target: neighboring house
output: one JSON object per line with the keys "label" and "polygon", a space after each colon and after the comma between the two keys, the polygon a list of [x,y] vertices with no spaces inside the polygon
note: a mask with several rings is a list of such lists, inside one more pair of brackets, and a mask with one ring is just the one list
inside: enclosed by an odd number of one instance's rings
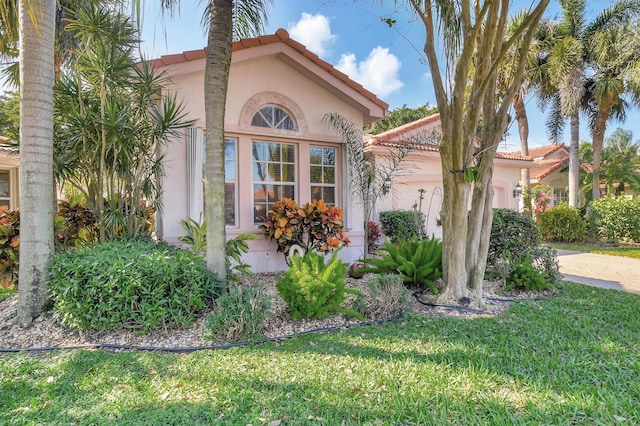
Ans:
{"label": "neighboring house", "polygon": [[[402,209],[421,208],[426,217],[426,231],[428,235],[442,236],[442,228],[439,223],[443,196],[442,167],[437,141],[441,133],[440,114],[435,114],[376,135],[367,135],[367,149],[376,156],[384,156],[389,150],[402,145],[413,147],[402,170],[392,179],[389,196],[382,200],[377,207],[374,220],[378,221],[378,216],[381,211]],[[494,198],[493,199],[493,208],[507,208],[518,210],[520,198],[514,191],[519,180],[521,168],[531,167],[531,157],[524,157],[517,153],[498,152],[495,157],[493,179]],[[422,202],[419,197],[421,188],[424,192]]]}
{"label": "neighboring house", "polygon": [[19,208],[19,191],[18,180],[19,158],[17,149],[10,146],[13,142],[11,139],[0,136],[0,210],[7,209],[13,210]]}
{"label": "neighboring house", "polygon": [[532,188],[539,186],[549,187],[550,202],[549,206],[552,207],[564,202],[568,202],[568,175],[567,171],[569,160],[569,150],[563,143],[533,148],[529,149],[529,156],[533,158],[534,163],[530,173],[531,184]]}
{"label": "neighboring house", "polygon": [[[273,203],[284,197],[293,198],[301,205],[318,197],[343,209],[351,243],[350,247],[341,250],[341,257],[349,262],[362,256],[364,239],[362,208],[356,205],[349,190],[344,144],[323,120],[325,114],[335,112],[352,120],[357,126],[364,128],[387,115],[388,105],[290,37],[286,30],[279,29],[275,34],[234,42],[225,115],[225,172],[227,237],[232,238],[243,232],[259,233],[258,227]],[[153,59],[151,65],[166,71],[172,78],[166,90],[177,93],[189,113],[188,118],[196,120],[195,126],[165,147],[165,177],[161,180],[163,210],[158,218],[158,236],[174,244],[184,232],[178,222],[188,217],[198,219],[203,209],[203,193],[204,101],[205,49]],[[276,252],[276,244],[261,238],[249,242],[250,251],[245,257],[254,272],[277,271],[287,268],[283,255]]]}

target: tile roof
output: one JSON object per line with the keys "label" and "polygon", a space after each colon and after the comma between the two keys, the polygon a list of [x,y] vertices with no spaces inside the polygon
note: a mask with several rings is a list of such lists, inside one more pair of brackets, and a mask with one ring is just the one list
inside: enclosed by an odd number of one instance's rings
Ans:
{"label": "tile roof", "polygon": [[564,165],[568,164],[569,159],[567,156],[562,158],[558,158],[543,160],[535,160],[534,164],[531,168],[530,175],[531,179],[536,179],[540,180],[548,176],[557,170],[561,169]]}
{"label": "tile roof", "polygon": [[[233,52],[260,46],[281,42],[289,46],[299,53],[354,90],[386,111],[389,105],[385,102],[381,100],[373,93],[366,89],[360,84],[352,80],[345,74],[335,68],[329,63],[321,59],[320,57],[309,50],[302,44],[290,38],[289,34],[285,29],[279,28],[275,34],[260,36],[253,38],[243,39],[233,42]],[[180,54],[164,55],[159,58],[149,60],[148,63],[151,67],[156,68],[182,63],[194,60],[206,58],[206,49],[197,49],[199,50],[186,51]]]}
{"label": "tile roof", "polygon": [[[366,135],[365,142],[365,146],[381,146],[391,148],[405,147],[409,145],[414,150],[432,152],[439,152],[439,145],[434,143],[421,143],[412,141],[411,137],[417,135],[421,127],[440,122],[440,115],[437,113],[430,116],[422,118],[376,135]],[[515,152],[499,152],[496,153],[495,158],[510,160],[515,160],[531,162],[532,160],[531,156],[527,157]],[[410,134],[415,131],[414,135]],[[402,136],[406,136],[405,140]]]}
{"label": "tile roof", "polygon": [[530,148],[529,151],[529,156],[535,158],[539,158],[543,159],[557,151],[565,147],[564,142],[559,144],[554,144],[545,146]]}

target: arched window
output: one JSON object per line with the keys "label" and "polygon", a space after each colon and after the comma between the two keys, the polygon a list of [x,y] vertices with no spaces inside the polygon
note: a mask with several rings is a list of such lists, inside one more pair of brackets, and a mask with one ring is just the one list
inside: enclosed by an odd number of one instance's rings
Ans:
{"label": "arched window", "polygon": [[298,127],[294,118],[285,110],[279,106],[270,104],[262,107],[254,115],[251,122],[252,126],[264,127],[269,128],[287,130],[297,131]]}

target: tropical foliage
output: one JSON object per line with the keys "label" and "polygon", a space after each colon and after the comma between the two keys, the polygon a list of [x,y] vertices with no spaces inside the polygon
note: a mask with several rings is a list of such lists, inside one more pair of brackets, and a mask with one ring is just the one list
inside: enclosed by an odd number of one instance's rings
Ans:
{"label": "tropical foliage", "polygon": [[58,80],[56,95],[55,172],[59,180],[72,186],[84,196],[98,223],[98,237],[100,241],[116,238],[122,235],[130,237],[148,235],[151,216],[160,207],[158,203],[160,192],[158,178],[163,172],[160,147],[181,128],[191,124],[185,118],[182,105],[172,96],[163,95],[161,89],[167,81],[166,76],[147,67],[145,62],[140,63],[135,56],[139,35],[127,16],[114,11],[107,6],[88,5],[75,10],[66,28],[78,38],[78,50],[75,60]]}
{"label": "tropical foliage", "polygon": [[377,121],[374,125],[373,134],[378,134],[398,127],[403,125],[437,113],[437,108],[430,106],[427,104],[414,108],[409,108],[405,103],[402,107],[392,110],[387,117]]}
{"label": "tropical foliage", "polygon": [[362,320],[362,315],[354,311],[341,306],[345,299],[347,293],[359,295],[360,291],[346,288],[345,278],[348,264],[340,260],[335,251],[325,265],[325,257],[312,251],[303,256],[295,254],[291,258],[291,264],[277,284],[277,290],[286,303],[294,319],[311,318],[324,318],[328,313],[337,312],[355,316]]}

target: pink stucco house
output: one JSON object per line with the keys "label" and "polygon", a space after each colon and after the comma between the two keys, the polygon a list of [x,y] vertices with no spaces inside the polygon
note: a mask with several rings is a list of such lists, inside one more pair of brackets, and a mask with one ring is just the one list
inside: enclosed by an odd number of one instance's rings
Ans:
{"label": "pink stucco house", "polygon": [[[258,233],[260,221],[274,202],[284,197],[291,197],[301,204],[320,198],[343,209],[351,245],[340,253],[345,262],[361,258],[364,251],[363,210],[354,200],[349,188],[344,144],[323,120],[325,114],[333,112],[349,118],[358,126],[365,128],[388,114],[388,105],[350,78],[289,37],[287,31],[280,29],[275,34],[234,42],[225,119],[226,145],[226,218],[228,239],[245,232]],[[165,177],[161,180],[163,209],[157,220],[158,236],[174,244],[183,233],[178,221],[190,217],[198,219],[203,206],[203,192],[204,102],[203,83],[205,64],[205,50],[195,50],[151,60],[152,66],[165,70],[173,79],[167,90],[178,94],[195,125],[166,147]],[[412,173],[398,177],[392,184],[392,195],[381,201],[376,211],[411,207],[416,200],[419,188],[427,189],[429,196],[435,187],[441,187],[441,168],[437,146],[423,146],[412,155]],[[512,189],[518,183],[519,170],[529,159],[501,154],[496,161],[495,183],[496,189],[495,206],[517,208],[518,200],[512,197]],[[260,238],[250,242],[250,252],[244,257],[255,272],[278,271],[287,267],[275,244]],[[438,128],[440,117],[436,115],[368,139],[366,148],[374,155],[381,155],[389,143],[406,139],[411,133]],[[441,234],[434,215],[430,216],[429,233]]]}
{"label": "pink stucco house", "polygon": [[[442,238],[442,229],[439,223],[442,200],[442,169],[437,140],[441,133],[440,115],[437,113],[377,135],[368,135],[366,142],[367,149],[376,156],[384,156],[388,149],[401,145],[410,145],[412,149],[403,168],[393,179],[390,186],[390,196],[383,199],[376,209],[376,217],[381,211],[402,209],[421,208],[427,220],[425,225],[427,234]],[[507,208],[518,210],[521,197],[513,192],[519,181],[521,168],[529,168],[532,164],[532,158],[522,156],[518,153],[496,152],[493,179],[494,198],[493,199],[493,208]],[[423,199],[420,201],[420,190],[423,190]]]}
{"label": "pink stucco house", "polygon": [[[362,209],[354,207],[346,176],[345,151],[342,142],[322,120],[326,113],[335,112],[347,117],[359,126],[364,127],[387,115],[388,105],[290,37],[286,30],[280,29],[275,34],[234,42],[225,119],[226,143],[226,204],[227,235],[230,239],[243,232],[257,232],[260,221],[274,202],[284,197],[290,197],[303,204],[315,198],[323,198],[326,202],[343,208],[351,245],[340,252],[345,261],[361,257],[363,244]],[[158,219],[158,233],[169,242],[177,242],[177,237],[184,232],[177,221],[189,217],[198,218],[203,207],[203,188],[204,104],[203,82],[205,65],[205,50],[196,50],[162,57],[151,62],[153,66],[167,71],[173,81],[167,89],[178,94],[196,125],[166,147],[165,176],[162,180],[164,210]],[[250,241],[250,252],[246,257],[255,272],[283,270],[286,266],[282,254],[276,252],[274,243],[260,239]]]}

